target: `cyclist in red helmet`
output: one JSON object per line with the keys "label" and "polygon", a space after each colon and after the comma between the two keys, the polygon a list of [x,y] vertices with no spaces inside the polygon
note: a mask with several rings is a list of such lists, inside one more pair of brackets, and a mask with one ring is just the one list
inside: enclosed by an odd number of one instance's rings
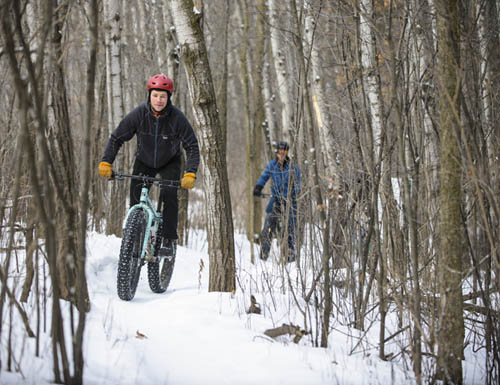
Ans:
{"label": "cyclist in red helmet", "polygon": [[[160,173],[161,179],[176,180],[181,180],[181,187],[188,189],[193,188],[200,159],[198,142],[193,129],[185,115],[171,103],[171,97],[174,91],[174,82],[164,74],[158,74],[151,77],[147,84],[148,97],[146,102],[142,103],[125,116],[111,135],[106,146],[99,168],[100,175],[107,178],[112,177],[112,164],[123,143],[137,136],[137,146],[133,170],[133,175],[144,175],[154,177]],[[163,242],[159,255],[170,256],[175,255],[177,241],[178,205],[177,190],[166,188],[161,191],[161,198],[163,202],[163,225],[162,230]],[[139,202],[142,183],[137,180],[132,180],[130,190],[130,205],[133,206]],[[180,179],[182,158],[181,145],[184,149],[187,157],[183,177]]]}

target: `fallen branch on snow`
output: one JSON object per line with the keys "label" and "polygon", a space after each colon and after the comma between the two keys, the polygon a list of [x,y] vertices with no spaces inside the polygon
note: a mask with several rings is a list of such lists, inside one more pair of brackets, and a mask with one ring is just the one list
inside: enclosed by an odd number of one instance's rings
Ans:
{"label": "fallen branch on snow", "polygon": [[266,330],[264,333],[267,336],[274,338],[287,334],[293,335],[295,336],[293,340],[294,343],[298,343],[303,336],[309,334],[309,332],[305,330],[301,330],[298,326],[283,324],[282,326],[275,328]]}

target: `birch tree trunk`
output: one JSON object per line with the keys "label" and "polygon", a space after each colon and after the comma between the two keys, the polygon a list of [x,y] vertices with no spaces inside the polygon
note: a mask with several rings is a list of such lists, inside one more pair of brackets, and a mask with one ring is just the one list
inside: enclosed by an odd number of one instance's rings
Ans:
{"label": "birch tree trunk", "polygon": [[[375,273],[378,261],[378,253],[375,253],[375,261],[369,261],[368,249],[380,250],[379,246],[372,246],[380,239],[378,214],[379,190],[379,177],[385,173],[384,166],[381,160],[382,152],[381,148],[382,132],[382,124],[381,117],[383,116],[382,103],[379,92],[379,72],[377,66],[377,54],[375,34],[372,30],[374,26],[374,11],[371,0],[361,0],[359,6],[359,47],[360,63],[362,74],[361,84],[362,90],[362,103],[365,132],[364,139],[368,145],[360,147],[363,161],[370,180],[369,200],[367,209],[370,216],[369,220],[367,242],[363,247],[363,251],[361,264],[362,268],[362,275],[366,274],[368,269]],[[366,300],[371,290],[373,281],[362,280],[359,284],[357,304],[355,313],[357,327],[364,331],[364,311],[367,304]],[[385,306],[381,301],[381,307]],[[381,263],[380,268],[385,264]]]}
{"label": "birch tree trunk", "polygon": [[255,40],[255,49],[252,66],[252,86],[249,91],[249,96],[253,97],[253,124],[249,128],[247,135],[247,179],[249,183],[247,190],[249,205],[253,206],[250,211],[253,219],[251,223],[253,233],[259,233],[262,225],[261,207],[262,199],[253,196],[253,189],[256,184],[260,174],[263,148],[263,143],[267,142],[265,148],[266,158],[270,160],[272,148],[268,140],[264,140],[265,113],[263,88],[265,88],[263,75],[264,57],[265,38],[264,29],[264,15],[265,9],[264,0],[259,0],[256,2],[257,12],[254,31],[253,35]]}
{"label": "birch tree trunk", "polygon": [[223,143],[220,121],[218,115],[212,78],[202,31],[198,22],[199,16],[193,12],[193,1],[172,0],[169,4],[176,29],[180,50],[180,55],[185,67],[195,120],[200,136],[202,159],[204,167],[204,185],[207,208],[207,227],[208,249],[210,261],[209,282],[209,291],[219,291],[230,292],[235,290],[235,266],[234,235],[225,154],[225,143]]}
{"label": "birch tree trunk", "polygon": [[[166,39],[166,33],[165,29],[164,18],[163,5],[161,0],[153,0],[151,6],[153,10],[154,18],[154,29],[155,33],[154,46],[155,50],[156,62],[158,70],[155,72],[161,73],[167,62],[167,55],[168,53]],[[172,76],[170,73],[168,76]]]}
{"label": "birch tree trunk", "polygon": [[111,0],[104,3],[105,16],[107,25],[106,35],[105,36],[106,44],[107,80],[108,106],[108,128],[111,133],[114,130],[123,116],[123,104],[121,86],[121,0]]}
{"label": "birch tree trunk", "polygon": [[[290,98],[289,75],[287,66],[287,62],[285,58],[285,50],[287,45],[282,43],[280,39],[279,27],[281,26],[280,21],[282,18],[279,11],[277,0],[269,0],[268,4],[270,13],[270,36],[272,51],[272,57],[274,60],[274,66],[276,73],[277,88],[280,102],[281,102],[281,139],[286,140],[290,142],[289,134],[293,120],[292,107]],[[287,2],[280,2],[280,6],[287,8]]]}
{"label": "birch tree trunk", "polygon": [[179,62],[178,49],[176,40],[174,24],[170,12],[165,12],[168,8],[168,0],[164,0],[164,5],[163,9],[165,10],[164,14],[164,18],[166,25],[170,27],[166,32],[165,40],[166,38],[167,61],[166,65],[167,71],[167,75],[176,81],[178,74],[179,66]]}
{"label": "birch tree trunk", "polygon": [[266,39],[265,44],[265,59],[263,69],[263,83],[262,87],[264,99],[264,105],[266,113],[265,129],[266,141],[269,145],[269,151],[272,152],[272,143],[277,142],[281,140],[281,130],[277,129],[276,115],[274,107],[275,93],[274,95],[271,66],[269,62],[272,53],[270,49],[270,43],[269,39]]}
{"label": "birch tree trunk", "polygon": [[[104,10],[107,27],[105,38],[106,44],[107,97],[108,105],[108,129],[109,133],[113,132],[124,115],[121,80],[121,0],[111,0],[104,3]],[[107,216],[106,229],[107,234],[121,235],[122,221],[125,213],[126,191],[126,183],[114,183],[110,185],[110,190]],[[125,149],[116,157],[114,169],[120,168],[124,166],[123,162]]]}
{"label": "birch tree trunk", "polygon": [[334,154],[335,146],[333,134],[333,126],[327,103],[328,98],[325,94],[323,87],[323,78],[320,69],[321,64],[320,49],[317,45],[317,41],[315,38],[316,27],[319,21],[319,10],[316,16],[313,9],[307,9],[305,20],[305,34],[311,57],[310,63],[311,95],[315,116],[320,136],[319,144],[321,148],[320,152],[324,157],[324,163],[327,169],[326,173],[329,177],[336,175]]}
{"label": "birch tree trunk", "polygon": [[378,87],[377,73],[375,66],[377,59],[375,52],[375,42],[371,31],[374,21],[371,19],[374,11],[372,7],[371,0],[361,0],[360,24],[361,52],[361,57],[364,74],[364,87],[367,100],[365,100],[365,114],[366,124],[369,129],[367,138],[370,145],[371,154],[367,154],[367,159],[371,158],[373,165],[378,164],[378,157],[380,153],[380,149],[382,130],[382,125],[380,111],[381,102],[377,91]]}

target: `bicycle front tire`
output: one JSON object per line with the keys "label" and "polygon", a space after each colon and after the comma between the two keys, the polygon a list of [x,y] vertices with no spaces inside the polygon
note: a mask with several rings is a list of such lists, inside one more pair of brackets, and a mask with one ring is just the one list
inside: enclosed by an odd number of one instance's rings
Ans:
{"label": "bicycle front tire", "polygon": [[117,282],[117,290],[119,298],[126,301],[130,301],[134,298],[136,291],[140,275],[140,271],[142,266],[141,253],[145,235],[146,235],[146,220],[145,213],[141,210],[134,210],[128,217],[124,230],[120,251],[118,267]]}

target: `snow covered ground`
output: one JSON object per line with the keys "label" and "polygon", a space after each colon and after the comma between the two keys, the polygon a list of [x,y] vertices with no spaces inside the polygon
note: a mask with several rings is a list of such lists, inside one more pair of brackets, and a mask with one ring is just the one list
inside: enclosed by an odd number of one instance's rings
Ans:
{"label": "snow covered ground", "polygon": [[[292,278],[297,270],[295,264],[288,264],[285,271],[274,261],[251,263],[249,245],[242,237],[236,238],[237,264],[237,293],[208,293],[209,261],[203,234],[193,233],[188,247],[179,247],[173,277],[167,293],[154,295],[149,289],[145,267],[135,298],[129,302],[120,301],[116,293],[116,268],[120,239],[90,232],[88,240],[87,278],[91,301],[85,332],[85,362],[84,385],[128,384],[183,385],[291,384],[304,385],[337,384],[415,384],[410,371],[400,360],[385,362],[378,358],[376,347],[378,328],[372,328],[374,334],[365,336],[362,350],[353,348],[357,342],[357,332],[334,321],[334,330],[330,333],[328,349],[314,348],[306,335],[297,345],[285,336],[273,340],[262,333],[267,329],[291,323],[303,327],[303,317],[278,276],[289,273]],[[3,366],[0,375],[0,384],[49,384],[53,379],[51,368],[51,347],[47,338],[43,341],[40,358],[33,359],[34,340],[24,338],[16,343],[17,356],[22,373],[8,373]],[[466,370],[466,384],[484,383],[477,363],[470,360]],[[246,314],[252,293],[262,307],[262,314]],[[5,363],[5,333],[2,333],[2,358]]]}

